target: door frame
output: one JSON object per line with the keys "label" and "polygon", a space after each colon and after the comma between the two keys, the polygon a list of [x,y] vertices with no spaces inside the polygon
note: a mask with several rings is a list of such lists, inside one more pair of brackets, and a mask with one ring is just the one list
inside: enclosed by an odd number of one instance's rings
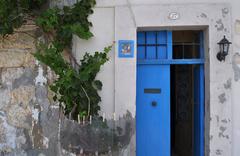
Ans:
{"label": "door frame", "polygon": [[[200,125],[199,136],[200,134],[199,151],[198,155],[195,156],[204,156],[205,154],[205,131],[204,133],[205,127],[205,81],[206,77],[205,76],[205,62],[204,49],[205,43],[204,32],[205,31],[201,30],[200,35],[200,59],[172,59],[172,46],[173,48],[172,41],[172,31],[168,30],[167,31],[167,57],[166,59],[154,60],[137,60],[137,69],[139,65],[148,65],[152,64],[157,65],[166,65],[179,64],[177,65],[190,64],[188,65],[198,64],[200,67],[199,73],[200,85],[199,91],[200,93],[200,109],[199,111]],[[137,147],[137,143],[136,141],[136,145]],[[138,124],[137,121],[136,124]],[[137,108],[137,103],[136,106]],[[194,150],[194,145],[193,148]]]}

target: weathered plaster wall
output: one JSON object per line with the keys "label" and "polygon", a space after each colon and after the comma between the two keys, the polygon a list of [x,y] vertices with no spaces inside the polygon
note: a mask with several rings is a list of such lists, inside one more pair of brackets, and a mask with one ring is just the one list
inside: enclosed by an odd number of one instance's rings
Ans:
{"label": "weathered plaster wall", "polygon": [[[239,53],[240,33],[240,13],[239,11],[240,1],[236,0],[214,0],[210,1],[206,0],[130,0],[111,0],[98,0],[97,9],[113,9],[115,20],[108,23],[115,27],[115,41],[122,39],[129,39],[136,40],[136,29],[140,27],[145,29],[150,27],[154,29],[173,29],[173,25],[181,29],[191,28],[191,26],[197,26],[205,31],[206,47],[206,102],[206,155],[239,155],[240,150],[238,147],[240,138],[240,117],[238,112],[240,109],[238,105],[239,101],[240,83],[239,84],[240,76]],[[122,114],[128,110],[135,115],[135,103],[136,59],[119,59],[117,56],[117,45],[116,43],[115,54],[112,58],[115,64],[115,68],[114,75],[115,85],[109,85],[115,92],[115,111],[118,116]],[[216,54],[218,50],[217,42],[221,39],[224,34],[233,42],[228,56],[226,62],[218,62],[216,58]],[[93,24],[97,25],[103,21],[105,17],[110,16],[105,13],[102,18],[94,18],[99,16],[94,14],[92,18]],[[181,15],[179,20],[169,20],[168,16],[170,12],[177,12]],[[78,42],[84,49],[81,48],[77,49],[77,53],[83,53],[86,46],[82,42]],[[101,28],[98,32],[104,32]],[[109,36],[108,32],[105,36]]]}
{"label": "weathered plaster wall", "polygon": [[[71,156],[87,154],[88,155],[130,155],[125,153],[135,150],[125,150],[130,148],[129,143],[135,132],[135,121],[134,117],[130,112],[126,112],[121,118],[113,119],[113,113],[105,114],[110,116],[104,121],[100,118],[93,118],[90,124],[89,120],[79,123],[69,120],[60,113],[58,105],[52,101],[52,93],[47,86],[53,81],[55,76],[51,70],[34,59],[31,53],[36,52],[35,44],[41,37],[39,32],[36,27],[28,24],[17,30],[18,33],[9,36],[0,42],[0,156]],[[111,112],[113,112],[114,101],[103,106],[103,110],[107,109]],[[112,94],[113,90],[109,89],[109,94]],[[111,65],[109,70],[114,69]],[[107,85],[104,90],[108,91]],[[99,77],[104,73],[99,73]],[[108,63],[105,67],[107,70]],[[112,81],[106,79],[107,82]],[[108,99],[113,99],[113,96]],[[108,43],[111,44],[112,40]]]}
{"label": "weathered plaster wall", "polygon": [[[114,9],[112,8],[96,8],[95,11],[94,15],[90,17],[90,20],[95,21],[96,21],[100,19],[102,20],[99,22],[94,22],[94,26],[92,30],[94,37],[86,41],[87,40],[82,40],[76,37],[76,40],[74,40],[73,48],[75,51],[75,55],[78,61],[85,53],[86,52],[93,53],[96,51],[102,51],[104,47],[108,46],[113,44],[114,40],[114,18],[115,20],[114,13]],[[113,49],[110,53],[109,57],[111,58],[103,67],[99,74],[97,75],[97,79],[100,79],[103,83],[103,92],[100,92],[100,95],[102,98],[101,106],[102,110],[100,114],[106,113],[105,114],[108,119],[113,117],[114,107],[114,88],[115,82],[114,77],[114,63],[115,65],[114,59],[111,59],[115,57],[114,51],[114,47]]]}
{"label": "weathered plaster wall", "polygon": [[[47,83],[53,78],[51,71],[34,60],[30,53],[35,51],[34,39],[24,33],[20,33],[10,36],[0,47],[0,155],[18,156],[27,155],[51,156],[56,155],[72,155],[86,149],[91,152],[102,151],[111,155],[118,155],[133,156],[135,152],[135,125],[136,71],[136,57],[129,59],[118,59],[117,54],[117,42],[110,55],[111,59],[103,68],[98,77],[104,84],[102,94],[102,113],[106,113],[109,125],[118,129],[117,137],[112,133],[108,133],[109,128],[97,133],[100,124],[90,126],[88,125],[83,126],[63,118],[59,118],[58,107],[50,100],[51,94],[48,90]],[[97,6],[95,10],[95,14],[91,16],[94,26],[92,30],[95,36],[88,41],[81,41],[76,36],[72,43],[76,58],[80,59],[86,51],[91,52],[98,51],[120,39],[129,39],[136,40],[136,28],[172,29],[177,27],[181,29],[191,28],[193,25],[205,31],[206,41],[206,126],[206,155],[238,156],[240,152],[239,146],[240,142],[240,107],[239,103],[240,99],[240,21],[239,0],[199,0],[97,0]],[[225,62],[218,62],[215,57],[218,50],[217,43],[225,34],[233,43],[230,52]],[[168,16],[170,12],[177,12],[181,15],[179,20],[169,20]],[[20,30],[35,35],[36,29],[28,25]],[[101,138],[112,139],[102,146]],[[117,143],[117,151],[113,149]],[[115,114],[116,121],[112,120]],[[111,149],[105,149],[109,145]],[[101,145],[96,148],[96,144]],[[84,141],[88,140],[87,145]]]}
{"label": "weathered plaster wall", "polygon": [[232,154],[235,156],[239,155],[240,151],[239,147],[240,141],[240,112],[239,114],[240,106],[240,95],[239,97],[240,89],[240,83],[239,79],[240,75],[240,63],[239,59],[240,53],[240,13],[239,11],[240,1],[236,0],[235,0],[231,3],[233,4],[232,9],[233,7],[232,25],[233,35],[232,33],[233,39],[233,56],[232,60],[233,64],[234,76],[232,80],[232,99],[233,103],[232,104],[232,108],[233,132],[233,138],[232,142],[233,146],[232,150],[233,152]]}
{"label": "weathered plaster wall", "polygon": [[35,52],[35,40],[32,36],[36,36],[36,28],[33,26],[25,26],[18,30],[20,32],[9,36],[0,44],[0,53],[1,57],[0,62],[0,81],[1,85],[0,92],[1,99],[0,104],[0,155],[20,155],[18,156],[27,155],[49,155],[53,155],[57,150],[58,118],[54,113],[58,110],[50,107],[48,98],[47,77],[50,73],[47,74],[47,70],[45,69],[35,61],[31,53]]}

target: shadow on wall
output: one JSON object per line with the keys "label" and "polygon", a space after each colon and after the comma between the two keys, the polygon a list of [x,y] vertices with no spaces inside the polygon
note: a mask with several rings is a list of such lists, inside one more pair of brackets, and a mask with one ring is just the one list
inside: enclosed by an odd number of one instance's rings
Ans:
{"label": "shadow on wall", "polygon": [[94,155],[119,155],[130,143],[130,141],[135,132],[135,120],[132,116],[130,112],[127,112],[123,117],[118,120],[108,120],[103,122],[103,118],[95,117],[91,122],[87,121],[84,125],[83,122],[79,124],[79,123],[69,120],[65,118],[61,123],[61,135],[60,140],[62,148],[67,151],[73,153],[77,154]]}

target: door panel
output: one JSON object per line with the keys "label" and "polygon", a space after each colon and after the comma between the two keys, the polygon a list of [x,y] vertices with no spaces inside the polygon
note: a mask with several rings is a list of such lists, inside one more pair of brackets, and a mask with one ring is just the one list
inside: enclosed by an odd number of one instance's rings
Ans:
{"label": "door panel", "polygon": [[203,65],[196,65],[194,69],[194,156],[204,156],[204,69]]}
{"label": "door panel", "polygon": [[170,156],[170,65],[138,65],[137,72],[137,156]]}

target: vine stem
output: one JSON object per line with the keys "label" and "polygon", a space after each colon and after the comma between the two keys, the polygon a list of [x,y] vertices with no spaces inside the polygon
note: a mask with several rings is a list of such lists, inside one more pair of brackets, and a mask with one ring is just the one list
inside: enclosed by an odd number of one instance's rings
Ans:
{"label": "vine stem", "polygon": [[85,94],[88,100],[88,116],[90,116],[90,111],[91,107],[90,109],[91,103],[90,99],[86,91],[82,85],[81,86],[81,87]]}
{"label": "vine stem", "polygon": [[72,119],[72,115],[75,111],[77,107],[77,104],[75,102],[74,105],[70,113],[69,114],[69,119],[71,120]]}
{"label": "vine stem", "polygon": [[75,57],[74,57],[72,52],[68,49],[66,49],[68,53],[68,58],[69,56],[70,61],[72,64],[73,68],[75,68],[77,70],[80,66],[80,65],[77,61]]}

